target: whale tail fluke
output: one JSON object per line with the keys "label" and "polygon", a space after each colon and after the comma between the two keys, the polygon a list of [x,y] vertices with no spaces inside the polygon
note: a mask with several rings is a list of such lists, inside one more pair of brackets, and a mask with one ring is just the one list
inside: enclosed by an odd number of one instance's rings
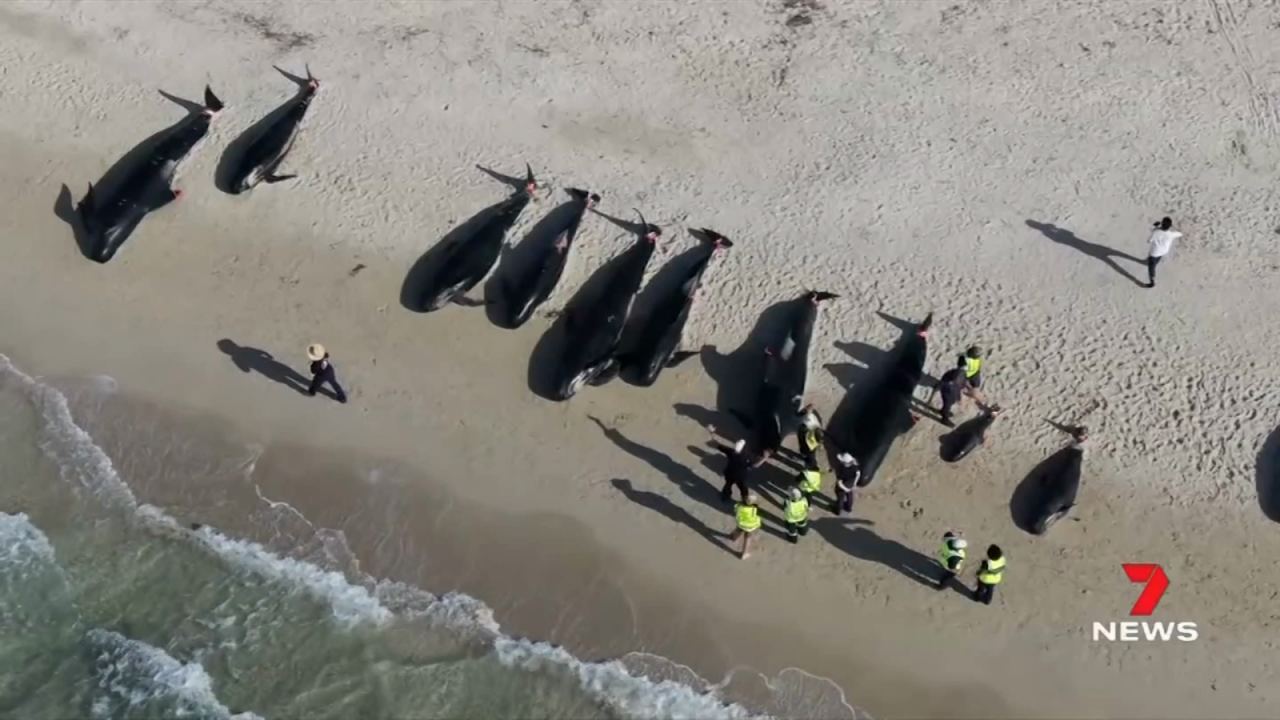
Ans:
{"label": "whale tail fluke", "polygon": [[647,223],[642,213],[638,209],[633,208],[639,219],[640,232],[648,239],[652,242],[656,242],[657,238],[661,236],[663,230],[658,225]]}
{"label": "whale tail fluke", "polygon": [[204,100],[205,110],[211,115],[218,113],[224,109],[224,105],[220,99],[216,96],[207,84],[204,93]]}

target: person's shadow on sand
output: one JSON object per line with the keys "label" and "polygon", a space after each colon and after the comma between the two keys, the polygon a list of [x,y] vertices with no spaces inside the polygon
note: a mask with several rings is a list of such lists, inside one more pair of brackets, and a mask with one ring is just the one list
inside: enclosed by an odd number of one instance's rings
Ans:
{"label": "person's shadow on sand", "polygon": [[[717,489],[692,469],[676,461],[669,455],[631,440],[618,430],[609,426],[595,416],[588,416],[601,430],[607,438],[619,448],[637,458],[643,460],[678,486],[685,495],[714,509],[728,510],[733,507],[721,500]],[[777,528],[786,527],[782,520],[762,508],[760,512],[762,519],[771,521],[776,527],[767,524],[763,526],[762,532],[778,537],[785,538],[785,534]]]}
{"label": "person's shadow on sand", "polygon": [[1048,223],[1042,223],[1028,219],[1026,225],[1038,231],[1053,242],[1075,249],[1084,254],[1098,259],[1106,264],[1118,273],[1140,286],[1145,285],[1139,279],[1120,266],[1113,258],[1120,257],[1145,266],[1144,260],[1102,245],[1083,240],[1070,231]]}
{"label": "person's shadow on sand", "polygon": [[217,347],[229,357],[243,373],[256,372],[274,381],[291,388],[300,393],[306,393],[310,383],[309,379],[285,364],[275,359],[269,352],[256,348],[237,345],[234,341],[225,338],[217,341]]}
{"label": "person's shadow on sand", "polygon": [[[871,521],[855,518],[822,518],[812,522],[815,531],[832,545],[857,558],[883,565],[931,589],[935,588],[942,571],[940,564],[929,557],[898,542],[884,538],[866,527],[855,527],[875,524]],[[959,582],[953,580],[949,585],[952,590],[968,596],[969,594]]]}
{"label": "person's shadow on sand", "polygon": [[734,550],[725,543],[730,534],[713,530],[687,510],[659,493],[636,489],[631,481],[627,479],[616,478],[611,480],[611,484],[633,503],[652,510],[672,521],[689,527],[706,539],[730,554],[734,554]]}

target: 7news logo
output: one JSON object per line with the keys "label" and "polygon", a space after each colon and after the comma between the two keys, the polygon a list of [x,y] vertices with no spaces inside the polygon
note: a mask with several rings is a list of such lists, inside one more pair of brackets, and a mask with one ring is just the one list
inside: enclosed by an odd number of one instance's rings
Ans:
{"label": "7news logo", "polygon": [[[1095,642],[1103,640],[1128,642],[1145,641],[1170,641],[1175,639],[1184,642],[1196,641],[1199,636],[1197,624],[1193,622],[1151,622],[1145,621],[1100,622],[1094,621],[1092,627],[1092,637]],[[1122,564],[1123,568],[1131,583],[1144,583],[1144,588],[1130,611],[1130,616],[1147,617],[1152,615],[1171,582],[1159,564]]]}

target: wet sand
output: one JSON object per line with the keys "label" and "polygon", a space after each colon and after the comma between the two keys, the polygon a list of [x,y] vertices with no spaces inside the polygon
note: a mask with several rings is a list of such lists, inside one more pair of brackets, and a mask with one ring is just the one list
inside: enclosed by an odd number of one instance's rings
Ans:
{"label": "wet sand", "polygon": [[[721,667],[800,668],[836,679],[872,715],[1265,717],[1276,700],[1273,561],[1280,543],[1260,506],[1273,494],[1264,442],[1274,431],[1276,340],[1258,323],[1277,302],[1264,208],[1277,148],[1241,77],[1220,69],[1224,38],[1262,64],[1275,49],[1252,34],[1269,24],[1198,6],[1172,14],[1143,3],[1107,10],[1030,3],[1009,19],[965,5],[959,15],[923,5],[862,5],[855,16],[813,22],[812,35],[768,50],[795,57],[783,81],[748,62],[788,18],[749,12],[726,4],[727,20],[680,10],[645,21],[666,32],[687,20],[670,75],[626,87],[593,76],[579,92],[611,98],[600,116],[525,96],[506,121],[491,109],[516,86],[572,97],[573,58],[624,74],[673,54],[627,35],[637,20],[618,5],[581,16],[567,67],[531,66],[541,55],[456,55],[478,37],[483,18],[452,10],[433,18],[440,46],[420,57],[384,21],[347,4],[334,11],[362,31],[289,53],[249,36],[210,44],[206,10],[128,10],[132,25],[115,46],[85,23],[37,3],[3,9],[0,129],[0,209],[7,221],[0,273],[0,350],[34,373],[111,375],[128,392],[177,410],[214,414],[280,454],[280,497],[340,526],[359,486],[330,479],[319,491],[298,471],[314,451],[378,458],[414,469],[424,504],[468,509],[429,523],[402,521],[400,534],[456,554],[456,565],[422,574],[481,597],[513,631],[606,655],[639,645],[714,676]],[[531,223],[556,203],[561,188],[590,178],[614,215],[636,204],[672,230],[660,261],[686,250],[684,226],[709,225],[744,240],[714,271],[688,342],[719,347],[643,390],[616,383],[552,405],[530,391],[550,321],[537,319],[516,333],[492,328],[481,309],[453,308],[425,317],[400,307],[404,276],[423,250],[505,191],[473,165],[506,163],[511,174],[529,158],[549,188],[527,215]],[[822,320],[815,347],[813,397],[829,418],[847,384],[864,384],[899,331],[873,311],[908,319],[938,310],[930,373],[976,336],[992,349],[990,390],[1009,410],[990,447],[952,468],[937,461],[938,427],[913,431],[859,505],[854,528],[821,516],[801,548],[767,536],[746,564],[723,550],[730,519],[714,501],[702,423],[749,381],[739,365],[761,312],[815,283],[845,295]],[[181,117],[152,87],[193,95],[216,67],[219,92],[236,107],[183,172],[184,201],[150,218],[110,266],[83,260],[63,219],[84,186],[145,135]],[[224,145],[290,92],[268,64],[309,61],[328,86],[291,162],[308,180],[232,199],[212,183]],[[1011,523],[1009,498],[1030,469],[1063,441],[1047,420],[1065,422],[1102,400],[1078,518],[1034,539]],[[1119,563],[1161,561],[1174,582],[1156,619],[1200,622],[1199,643],[1092,644],[1090,622],[1123,619],[1136,596]],[[947,528],[961,528],[977,548],[996,541],[1010,553],[1008,580],[990,609],[917,582]],[[303,396],[255,347],[300,373],[306,344],[325,342],[353,399],[347,407]],[[1111,251],[1140,255],[1150,220],[1169,211],[1188,232],[1152,294],[1123,278],[1141,266]],[[581,255],[550,309],[629,240],[622,231],[592,216]],[[441,88],[397,70],[393,86],[366,81],[415,57],[448,58]],[[319,39],[335,17],[283,8],[285,18]],[[566,3],[533,32],[553,36],[579,11]],[[352,66],[326,74],[315,59],[324,45]],[[710,36],[726,39],[742,67],[706,50]],[[1149,118],[1139,101],[1158,80],[1165,99]],[[1194,88],[1225,87],[1226,109]],[[658,87],[676,87],[661,108],[647,111]],[[838,87],[860,87],[864,96],[828,101]],[[373,554],[378,531],[369,527],[358,551]],[[593,588],[569,599],[544,587]],[[882,47],[861,64],[862,47]]]}

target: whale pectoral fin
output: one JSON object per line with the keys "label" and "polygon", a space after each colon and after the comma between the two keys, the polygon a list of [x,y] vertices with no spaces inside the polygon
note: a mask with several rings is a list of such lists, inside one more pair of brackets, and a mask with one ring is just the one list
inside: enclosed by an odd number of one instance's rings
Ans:
{"label": "whale pectoral fin", "polygon": [[673,354],[666,364],[666,368],[672,368],[676,367],[690,358],[701,354],[697,351],[681,351],[673,353]]}
{"label": "whale pectoral fin", "polygon": [[295,174],[287,174],[279,175],[272,173],[267,173],[262,177],[262,181],[268,184],[272,184],[288,180],[294,179],[298,176]]}
{"label": "whale pectoral fin", "polygon": [[473,299],[465,296],[458,296],[453,299],[453,303],[463,307],[479,307],[485,305],[485,301]]}

